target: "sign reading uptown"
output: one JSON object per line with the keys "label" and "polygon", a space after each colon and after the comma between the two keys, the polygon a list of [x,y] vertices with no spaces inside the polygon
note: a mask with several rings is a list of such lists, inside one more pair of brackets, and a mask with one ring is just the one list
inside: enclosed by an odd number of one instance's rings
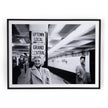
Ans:
{"label": "sign reading uptown", "polygon": [[31,45],[32,49],[31,47],[31,54],[32,58],[37,57],[45,57],[45,48],[46,50],[45,45],[45,33],[35,32],[33,30],[31,37],[32,38],[31,41],[32,39],[31,43],[32,41]]}

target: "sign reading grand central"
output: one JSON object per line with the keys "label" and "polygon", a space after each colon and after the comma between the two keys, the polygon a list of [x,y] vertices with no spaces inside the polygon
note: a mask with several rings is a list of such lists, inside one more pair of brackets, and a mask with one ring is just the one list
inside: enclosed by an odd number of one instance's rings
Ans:
{"label": "sign reading grand central", "polygon": [[31,47],[32,45],[31,53],[32,59],[35,57],[40,57],[38,56],[42,57],[45,57],[45,48],[46,50],[45,46],[46,42],[45,44],[45,33],[36,32],[32,32],[32,34],[31,39],[32,37],[31,41],[32,39]]}

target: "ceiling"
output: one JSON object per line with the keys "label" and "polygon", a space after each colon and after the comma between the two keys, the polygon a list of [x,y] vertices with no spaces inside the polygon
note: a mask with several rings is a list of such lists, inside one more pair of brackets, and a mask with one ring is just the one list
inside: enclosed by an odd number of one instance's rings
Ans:
{"label": "ceiling", "polygon": [[94,50],[95,48],[95,29],[94,25],[89,25],[91,26],[86,25],[76,24],[67,24],[63,25],[60,25],[60,28],[58,32],[59,25],[50,25],[48,29],[48,34],[50,34],[49,36],[48,47],[49,51],[48,49],[48,54],[49,58],[57,57],[62,56],[67,54],[78,53],[86,51]]}
{"label": "ceiling", "polygon": [[13,48],[12,46],[13,53],[17,53],[18,54],[27,52],[26,53],[30,52],[29,51],[29,46],[30,42],[29,35],[29,25],[25,24],[27,25],[23,24],[13,24],[12,27],[12,44]]}
{"label": "ceiling", "polygon": [[[78,24],[48,24],[48,58],[54,58],[52,57],[62,56],[67,54],[78,53],[86,51],[94,50],[95,48],[95,29],[94,25]],[[28,53],[29,51],[30,40],[29,37],[29,25],[27,24],[15,24],[17,25],[12,25],[12,39],[13,51],[14,53],[18,52],[24,52]]]}

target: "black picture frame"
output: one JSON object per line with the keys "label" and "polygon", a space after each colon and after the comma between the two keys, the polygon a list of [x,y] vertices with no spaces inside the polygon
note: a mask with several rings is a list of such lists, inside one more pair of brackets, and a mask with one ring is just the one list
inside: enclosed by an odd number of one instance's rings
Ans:
{"label": "black picture frame", "polygon": [[[7,88],[10,89],[100,89],[101,87],[101,19],[7,19]],[[50,21],[68,21],[66,22],[71,21],[97,21],[99,24],[99,29],[98,27],[99,32],[98,30],[99,34],[99,39],[98,52],[98,56],[99,54],[98,59],[99,59],[98,62],[99,60],[98,64],[98,68],[99,72],[97,73],[99,73],[97,77],[98,77],[98,87],[10,87],[9,82],[10,82],[9,75],[10,74],[9,69],[12,68],[8,65],[10,64],[9,61],[9,50],[10,52],[9,47],[9,31],[10,33],[9,28],[9,22],[12,21],[47,21],[45,22]]]}

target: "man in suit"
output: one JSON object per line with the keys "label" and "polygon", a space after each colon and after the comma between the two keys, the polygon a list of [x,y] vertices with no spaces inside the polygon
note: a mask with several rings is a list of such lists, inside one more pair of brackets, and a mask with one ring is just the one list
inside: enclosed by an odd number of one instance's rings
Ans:
{"label": "man in suit", "polygon": [[85,56],[81,56],[80,59],[80,66],[79,64],[76,68],[76,84],[87,84],[91,82],[90,75],[87,71],[86,73],[85,64]]}

